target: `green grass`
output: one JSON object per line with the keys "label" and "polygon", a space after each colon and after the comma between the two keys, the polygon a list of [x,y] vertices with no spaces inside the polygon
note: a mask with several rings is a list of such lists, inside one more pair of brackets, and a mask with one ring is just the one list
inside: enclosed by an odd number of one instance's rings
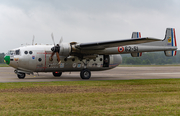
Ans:
{"label": "green grass", "polygon": [[180,115],[180,79],[158,79],[156,80],[127,80],[105,81],[84,81],[62,82],[36,82],[28,83],[30,82],[22,83],[0,83],[0,115],[86,115],[136,115],[164,115]]}
{"label": "green grass", "polygon": [[0,64],[0,67],[9,67],[9,65],[5,64]]}

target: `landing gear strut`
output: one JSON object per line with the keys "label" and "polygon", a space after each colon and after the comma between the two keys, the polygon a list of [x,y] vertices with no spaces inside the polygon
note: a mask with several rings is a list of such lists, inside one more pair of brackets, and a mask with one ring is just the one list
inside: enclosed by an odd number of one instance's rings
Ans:
{"label": "landing gear strut", "polygon": [[19,79],[24,79],[26,75],[25,73],[18,73],[17,75]]}
{"label": "landing gear strut", "polygon": [[81,61],[84,63],[84,68],[85,69],[81,70],[80,75],[82,79],[89,79],[91,76],[91,72],[88,68],[87,70],[87,65],[89,62],[89,60],[86,60],[86,62]]}

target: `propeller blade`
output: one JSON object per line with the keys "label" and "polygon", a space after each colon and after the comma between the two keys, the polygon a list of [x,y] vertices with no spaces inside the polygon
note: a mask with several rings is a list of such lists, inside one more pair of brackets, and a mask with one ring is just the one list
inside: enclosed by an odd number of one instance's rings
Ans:
{"label": "propeller blade", "polygon": [[57,51],[56,54],[58,60],[58,64],[62,63],[61,62],[59,55],[59,53]]}
{"label": "propeller blade", "polygon": [[53,56],[55,53],[56,52],[52,52],[51,56],[49,58],[50,61],[53,61]]}
{"label": "propeller blade", "polygon": [[55,47],[55,43],[53,33],[52,32],[51,36]]}
{"label": "propeller blade", "polygon": [[59,46],[62,42],[63,40],[63,38],[62,36],[59,42]]}

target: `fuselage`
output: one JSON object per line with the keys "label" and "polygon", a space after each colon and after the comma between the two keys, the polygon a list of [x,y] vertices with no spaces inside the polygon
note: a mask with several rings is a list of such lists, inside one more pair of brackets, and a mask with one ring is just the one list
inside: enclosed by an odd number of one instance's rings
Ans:
{"label": "fuselage", "polygon": [[[19,70],[32,73],[35,72],[56,72],[54,71],[62,72],[81,71],[84,67],[84,62],[85,64],[86,60],[80,59],[78,57],[74,56],[69,56],[71,49],[67,47],[69,46],[65,44],[60,46],[64,46],[65,47],[61,47],[60,56],[61,62],[59,65],[58,63],[56,55],[53,56],[53,61],[50,61],[49,58],[50,57],[52,53],[51,48],[54,46],[52,45],[32,45],[20,47],[9,51],[5,57],[6,61],[8,61],[9,59],[8,65],[9,65],[18,70]],[[119,53],[115,55],[97,55],[97,57],[93,59],[87,60],[88,64],[86,68],[87,68],[92,71],[96,71],[105,70],[111,69],[117,66],[122,62],[122,58]]]}

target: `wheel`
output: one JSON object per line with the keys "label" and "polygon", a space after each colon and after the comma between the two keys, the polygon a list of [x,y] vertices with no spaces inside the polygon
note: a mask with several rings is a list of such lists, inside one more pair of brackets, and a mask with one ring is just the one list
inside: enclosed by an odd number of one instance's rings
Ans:
{"label": "wheel", "polygon": [[91,73],[90,70],[86,69],[82,69],[84,70],[81,70],[80,75],[82,79],[89,79],[91,77]]}
{"label": "wheel", "polygon": [[18,73],[17,75],[19,79],[24,79],[26,75],[25,73]]}
{"label": "wheel", "polygon": [[62,74],[62,72],[53,72],[53,76],[56,77],[60,77]]}

